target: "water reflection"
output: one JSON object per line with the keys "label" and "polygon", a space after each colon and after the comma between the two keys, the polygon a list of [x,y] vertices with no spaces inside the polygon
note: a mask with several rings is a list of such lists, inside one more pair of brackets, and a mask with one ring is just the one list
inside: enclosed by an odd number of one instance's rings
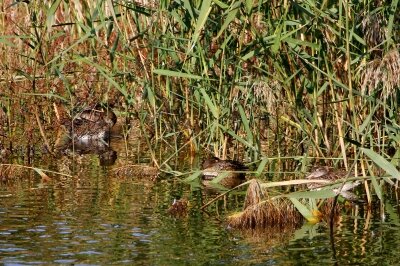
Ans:
{"label": "water reflection", "polygon": [[[240,231],[227,229],[224,217],[232,210],[241,206],[243,194],[230,195],[210,206],[210,216],[201,211],[200,207],[214,196],[205,194],[203,190],[193,188],[174,179],[162,178],[155,180],[149,174],[153,168],[148,165],[142,167],[136,161],[127,167],[123,157],[118,157],[113,166],[100,167],[98,155],[89,155],[80,163],[76,163],[70,177],[53,176],[51,182],[44,182],[39,178],[0,185],[0,257],[3,264],[93,264],[164,265],[195,264],[225,265],[240,264],[250,265],[337,264],[387,264],[396,263],[400,252],[395,248],[400,242],[400,224],[394,198],[388,201],[384,209],[386,220],[380,220],[379,208],[372,214],[366,210],[350,211],[339,220],[331,236],[328,224],[305,225],[300,228],[283,231],[272,230],[260,231]],[[167,214],[174,199],[188,199],[188,214],[177,217]],[[116,145],[111,147],[120,153]],[[60,167],[58,161],[54,168]]]}

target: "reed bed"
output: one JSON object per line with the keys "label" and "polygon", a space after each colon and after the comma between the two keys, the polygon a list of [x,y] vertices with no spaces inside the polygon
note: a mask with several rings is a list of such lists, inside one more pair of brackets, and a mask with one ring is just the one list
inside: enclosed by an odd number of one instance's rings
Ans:
{"label": "reed bed", "polygon": [[[20,1],[4,0],[0,5],[0,56],[0,138],[1,144],[15,151],[15,146],[21,146],[27,152],[37,145],[37,139],[52,141],[55,115],[51,103],[61,103],[72,109],[78,105],[106,102],[126,116],[138,120],[156,165],[167,166],[169,162],[157,156],[154,150],[163,147],[166,153],[178,154],[189,150],[190,155],[206,150],[217,156],[241,158],[258,163],[257,174],[290,168],[300,171],[310,164],[319,163],[331,164],[348,169],[355,163],[364,176],[376,176],[376,165],[398,180],[400,175],[396,168],[399,156],[398,141],[398,90],[400,83],[399,27],[400,21],[398,0],[390,1],[369,0],[350,3],[346,1],[210,1],[190,1],[184,0],[142,1]],[[381,197],[382,190],[374,177],[364,186]],[[388,184],[391,179],[382,179]]]}

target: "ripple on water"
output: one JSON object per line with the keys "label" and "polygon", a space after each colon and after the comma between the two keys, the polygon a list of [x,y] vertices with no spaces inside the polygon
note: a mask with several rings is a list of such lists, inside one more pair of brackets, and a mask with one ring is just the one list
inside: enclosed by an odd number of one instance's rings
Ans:
{"label": "ripple on water", "polygon": [[[41,185],[39,179],[32,189],[3,188],[2,194],[10,196],[0,198],[0,252],[1,262],[7,264],[53,264],[106,265],[110,264],[167,265],[238,265],[247,264],[274,265],[309,264],[315,262],[346,264],[385,262],[396,262],[400,254],[395,247],[400,244],[400,224],[394,210],[386,215],[391,218],[387,224],[377,220],[369,220],[359,214],[360,218],[346,217],[335,230],[333,242],[327,226],[321,225],[317,228],[301,228],[291,234],[286,238],[270,238],[271,231],[264,234],[247,234],[227,229],[223,221],[226,213],[222,204],[210,208],[222,208],[209,215],[200,211],[199,207],[205,202],[205,195],[199,191],[192,191],[189,186],[180,182],[164,180],[157,183],[132,177],[131,180],[108,176],[108,169],[97,166],[95,161],[77,167],[75,176],[71,178],[55,179],[45,186]],[[187,216],[179,218],[168,216],[167,210],[176,195],[189,198],[191,209]],[[237,199],[229,196],[226,200]]]}

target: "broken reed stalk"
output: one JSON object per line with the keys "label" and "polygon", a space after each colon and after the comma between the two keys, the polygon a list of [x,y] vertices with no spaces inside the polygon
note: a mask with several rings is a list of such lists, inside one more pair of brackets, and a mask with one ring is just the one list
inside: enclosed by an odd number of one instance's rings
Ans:
{"label": "broken reed stalk", "polygon": [[35,111],[35,116],[40,133],[43,139],[45,145],[48,152],[54,156],[55,155],[49,142],[46,136],[41,122],[39,116],[38,112],[38,108],[36,106]]}

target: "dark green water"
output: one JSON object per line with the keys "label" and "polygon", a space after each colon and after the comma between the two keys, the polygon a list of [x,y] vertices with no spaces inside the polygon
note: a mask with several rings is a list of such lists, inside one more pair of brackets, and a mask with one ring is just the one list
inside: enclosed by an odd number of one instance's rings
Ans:
{"label": "dark green water", "polygon": [[[98,166],[98,157],[87,155],[74,164],[74,178],[51,175],[52,180],[44,183],[36,173],[29,178],[0,184],[0,261],[6,265],[40,265],[47,264],[106,265],[110,264],[145,265],[331,265],[367,264],[397,265],[400,254],[398,247],[400,243],[400,225],[397,207],[393,200],[387,201],[384,220],[377,215],[370,218],[362,211],[343,216],[334,233],[330,234],[329,228],[323,224],[312,226],[306,224],[293,232],[286,233],[269,231],[261,232],[241,232],[230,230],[214,213],[211,217],[198,209],[206,199],[203,191],[194,189],[175,180],[169,181],[164,179],[154,182],[145,177],[132,176],[121,178],[110,174],[114,166],[104,167]],[[189,215],[181,218],[172,217],[166,212],[173,199],[179,197],[189,198],[190,203]],[[65,162],[54,162],[52,167],[66,169]],[[239,200],[234,196],[227,199],[229,205],[236,205]],[[224,214],[224,202],[219,202],[220,213]],[[122,162],[120,157],[115,164]]]}

